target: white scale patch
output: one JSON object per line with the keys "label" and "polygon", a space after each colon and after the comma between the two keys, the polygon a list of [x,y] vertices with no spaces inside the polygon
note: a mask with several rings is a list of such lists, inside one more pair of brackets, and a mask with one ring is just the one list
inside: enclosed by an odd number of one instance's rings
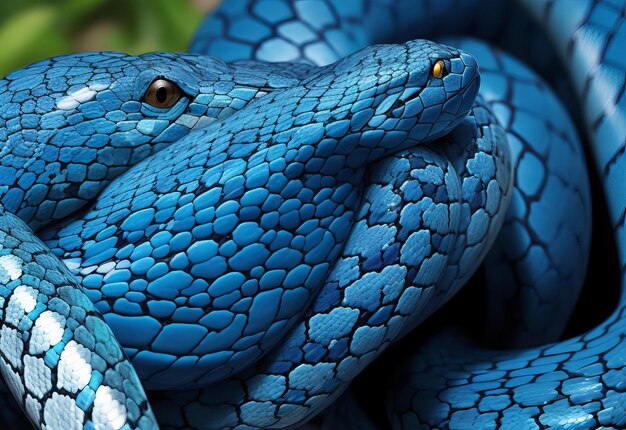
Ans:
{"label": "white scale patch", "polygon": [[0,350],[2,353],[8,360],[14,368],[21,370],[22,366],[21,357],[23,350],[23,342],[17,330],[4,325],[0,331]]}
{"label": "white scale patch", "polygon": [[29,286],[21,285],[15,289],[12,295],[10,300],[13,301],[13,300],[27,313],[33,311],[37,303],[37,291],[33,288]]}
{"label": "white scale patch", "polygon": [[118,390],[102,385],[97,389],[93,407],[92,418],[95,428],[99,430],[118,430],[126,424],[127,412],[125,404],[125,395]]}
{"label": "white scale patch", "polygon": [[58,109],[65,110],[69,110],[77,108],[81,103],[84,103],[94,99],[97,94],[97,92],[107,88],[107,85],[101,84],[96,84],[81,88],[63,97],[57,101],[56,105]]}
{"label": "white scale patch", "polygon": [[16,398],[22,398],[24,394],[24,387],[19,374],[15,373],[12,369],[6,362],[3,358],[0,362],[0,370],[5,381],[7,385]]}
{"label": "white scale patch", "polygon": [[42,406],[40,402],[29,394],[28,394],[26,398],[25,407],[27,414],[34,423],[38,426],[40,419],[40,414]]}
{"label": "white scale patch", "polygon": [[51,310],[46,310],[36,319],[35,324],[32,330],[29,345],[29,353],[35,355],[45,352],[51,347],[59,343],[62,339],[65,328],[66,321],[65,317]]}
{"label": "white scale patch", "polygon": [[84,421],[84,412],[78,407],[73,399],[68,396],[53,393],[51,397],[45,402],[43,418],[47,430],[82,430]]}
{"label": "white scale patch", "polygon": [[90,363],[91,359],[91,351],[73,340],[70,340],[62,351],[58,365],[57,382],[58,389],[64,388],[70,392],[75,393],[82,389],[88,384],[91,377],[92,368]]}
{"label": "white scale patch", "polygon": [[44,397],[52,388],[51,375],[51,369],[47,367],[43,359],[27,355],[24,358],[24,380],[26,389],[40,399]]}
{"label": "white scale patch", "polygon": [[0,283],[6,284],[10,281],[14,281],[22,276],[22,260],[16,256],[10,255],[4,255],[0,257]]}
{"label": "white scale patch", "polygon": [[6,311],[6,321],[10,324],[17,327],[18,324],[24,315],[34,310],[37,303],[38,292],[33,288],[25,285],[19,285],[10,296]]}
{"label": "white scale patch", "polygon": [[106,274],[110,272],[114,269],[115,269],[116,263],[117,262],[111,261],[110,261],[99,266],[96,272],[100,274]]}
{"label": "white scale patch", "polygon": [[83,261],[79,258],[66,258],[68,259],[63,259],[62,261],[70,271],[71,273],[77,275],[80,271],[81,265],[81,261]]}

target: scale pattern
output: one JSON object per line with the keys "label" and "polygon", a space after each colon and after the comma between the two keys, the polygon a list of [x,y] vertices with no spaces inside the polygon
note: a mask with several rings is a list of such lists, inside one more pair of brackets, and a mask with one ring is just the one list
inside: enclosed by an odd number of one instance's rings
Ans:
{"label": "scale pattern", "polygon": [[572,120],[550,87],[530,69],[509,55],[485,42],[466,38],[446,41],[473,53],[481,66],[481,93],[492,108],[497,118],[506,131],[514,167],[515,183],[503,228],[486,258],[484,270],[488,289],[487,302],[488,311],[484,333],[490,343],[514,348],[533,346],[558,340],[563,331],[577,300],[586,272],[591,232],[591,200],[588,177],[577,173],[586,171],[582,147]]}
{"label": "scale pattern", "polygon": [[13,395],[17,397],[33,424],[37,426],[44,424],[51,428],[81,429],[86,428],[153,428],[156,424],[141,384],[110,330],[91,302],[81,291],[75,279],[21,220],[10,213],[0,212],[2,219],[0,230],[0,303],[2,307],[0,335],[0,370]]}
{"label": "scale pattern", "polygon": [[[373,166],[360,210],[350,237],[333,269],[301,322],[294,327],[278,347],[253,367],[236,376],[196,392],[173,393],[154,403],[161,425],[167,428],[235,428],[239,426],[283,428],[302,422],[330,405],[356,375],[381,353],[404,331],[426,318],[452,294],[450,279],[469,276],[477,266],[462,261],[475,261],[476,255],[488,251],[488,237],[500,227],[510,191],[511,168],[504,134],[482,102],[478,101],[467,119],[449,135],[428,145],[391,156]],[[494,166],[489,176],[476,168],[477,159]],[[492,219],[491,228],[483,228],[484,214]],[[485,206],[472,205],[477,201],[488,202]]]}
{"label": "scale pattern", "polygon": [[[16,214],[35,230],[51,222],[65,218],[92,201],[110,181],[133,165],[186,135],[191,130],[228,116],[245,106],[249,101],[274,89],[289,87],[297,81],[285,74],[255,70],[254,66],[240,68],[228,65],[214,58],[192,55],[160,53],[134,57],[117,53],[83,53],[45,60],[15,72],[0,81],[0,158],[0,201],[6,210]],[[153,107],[142,101],[147,87],[158,77],[167,78],[183,89],[185,94],[176,105],[169,109]]]}
{"label": "scale pattern", "polygon": [[[315,295],[347,237],[359,201],[358,192],[366,165],[390,153],[441,136],[460,122],[470,109],[478,87],[477,70],[473,58],[439,45],[423,42],[369,48],[317,73],[292,88],[267,95],[223,123],[193,133],[147,160],[110,185],[100,196],[96,205],[81,218],[63,228],[46,244],[83,278],[82,284],[128,352],[148,388],[180,388],[217,381],[253,363],[270,350],[299,318]],[[450,65],[451,73],[442,78],[431,78],[431,63],[444,58]],[[350,86],[349,70],[361,77],[359,86]]]}
{"label": "scale pattern", "polygon": [[395,428],[414,428],[420,425],[456,428],[475,427],[494,428],[498,425],[532,429],[546,427],[595,428],[622,428],[626,426],[625,399],[623,389],[626,365],[624,335],[624,245],[623,235],[626,201],[622,192],[626,167],[623,149],[626,144],[626,126],[624,82],[626,71],[623,54],[623,43],[626,36],[625,4],[616,1],[581,2],[573,10],[566,1],[555,0],[544,2],[528,2],[528,7],[546,28],[559,28],[552,31],[553,42],[565,60],[581,100],[596,162],[603,184],[616,239],[622,276],[622,291],[619,306],[605,322],[588,332],[562,342],[534,349],[515,352],[499,352],[482,350],[458,333],[450,332],[439,334],[406,364],[405,370],[396,375],[396,383],[402,381],[403,392],[390,395]]}
{"label": "scale pattern", "polygon": [[[506,129],[511,146],[515,172],[513,200],[507,211],[506,225],[488,258],[486,276],[488,291],[486,336],[492,343],[512,347],[530,346],[558,340],[573,309],[584,281],[590,244],[591,202],[588,179],[582,150],[574,125],[563,107],[544,82],[520,62],[479,41],[462,38],[442,40],[454,46],[462,44],[474,55],[480,57],[479,64],[490,69],[488,86],[483,85],[483,92],[494,106],[497,118]],[[555,79],[562,71],[550,55],[542,28],[537,26],[520,5],[489,0],[445,1],[421,0],[418,8],[413,0],[390,2],[385,0],[296,2],[277,0],[262,1],[246,0],[225,3],[204,21],[191,46],[193,52],[215,55],[228,60],[257,59],[265,61],[295,61],[305,64],[325,65],[371,43],[416,37],[441,38],[443,33],[465,33],[492,39],[535,63],[538,68],[547,72],[549,81],[562,86],[562,80]],[[440,22],[446,22],[446,29],[441,29]],[[462,285],[467,279],[458,279]]]}

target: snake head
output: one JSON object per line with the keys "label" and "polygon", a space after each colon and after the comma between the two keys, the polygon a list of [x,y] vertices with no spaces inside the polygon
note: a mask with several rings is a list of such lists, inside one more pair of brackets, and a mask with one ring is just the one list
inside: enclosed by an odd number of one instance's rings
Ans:
{"label": "snake head", "polygon": [[274,89],[293,85],[295,79],[269,72],[243,67],[234,67],[214,58],[186,54],[154,53],[137,56],[108,52],[91,52],[56,57],[39,62],[14,72],[0,81],[0,203],[9,211],[17,214],[35,229],[51,219],[60,219],[74,212],[96,196],[108,182],[133,165],[187,134],[190,130],[229,116],[258,97]]}
{"label": "snake head", "polygon": [[[479,86],[479,74],[476,60],[467,53],[450,47],[425,40],[415,40],[404,44],[394,45],[376,45],[357,52],[339,62],[321,69],[327,76],[324,80],[314,76],[317,84],[327,87],[325,94],[337,92],[337,102],[333,113],[336,118],[348,112],[352,123],[351,132],[365,132],[369,130],[382,130],[390,138],[387,147],[398,148],[399,142],[405,142],[405,146],[411,146],[418,142],[430,141],[448,133],[466,117],[476,97]],[[333,73],[328,73],[329,67]]]}
{"label": "snake head", "polygon": [[412,138],[419,141],[431,141],[448,133],[453,129],[468,115],[477,95],[480,83],[480,78],[476,60],[468,53],[451,47],[424,40],[415,40],[405,44],[407,69],[392,83],[392,93],[379,106],[377,112],[382,113],[387,117],[387,124],[383,123],[383,128],[391,128],[403,130],[410,128]]}

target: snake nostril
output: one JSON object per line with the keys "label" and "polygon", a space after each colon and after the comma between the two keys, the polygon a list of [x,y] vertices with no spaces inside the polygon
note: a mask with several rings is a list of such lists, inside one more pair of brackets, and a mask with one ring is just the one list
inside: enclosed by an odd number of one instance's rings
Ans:
{"label": "snake nostril", "polygon": [[397,98],[392,105],[385,113],[386,117],[391,117],[395,116],[393,112],[404,107],[405,105],[405,101],[400,98]]}

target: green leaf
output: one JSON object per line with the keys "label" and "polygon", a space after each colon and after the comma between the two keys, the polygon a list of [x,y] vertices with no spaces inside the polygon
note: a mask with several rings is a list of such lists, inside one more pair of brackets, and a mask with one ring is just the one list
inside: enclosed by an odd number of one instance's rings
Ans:
{"label": "green leaf", "polygon": [[37,60],[69,51],[69,42],[55,29],[56,17],[55,9],[50,6],[38,5],[30,7],[6,21],[0,29],[0,44],[3,48],[0,52],[0,73],[3,77],[8,72]]}
{"label": "green leaf", "polygon": [[220,0],[0,0],[0,76],[38,60],[61,54],[85,50],[111,50],[137,54],[154,51],[185,51],[204,14],[198,5],[201,1],[204,9],[218,4]]}

